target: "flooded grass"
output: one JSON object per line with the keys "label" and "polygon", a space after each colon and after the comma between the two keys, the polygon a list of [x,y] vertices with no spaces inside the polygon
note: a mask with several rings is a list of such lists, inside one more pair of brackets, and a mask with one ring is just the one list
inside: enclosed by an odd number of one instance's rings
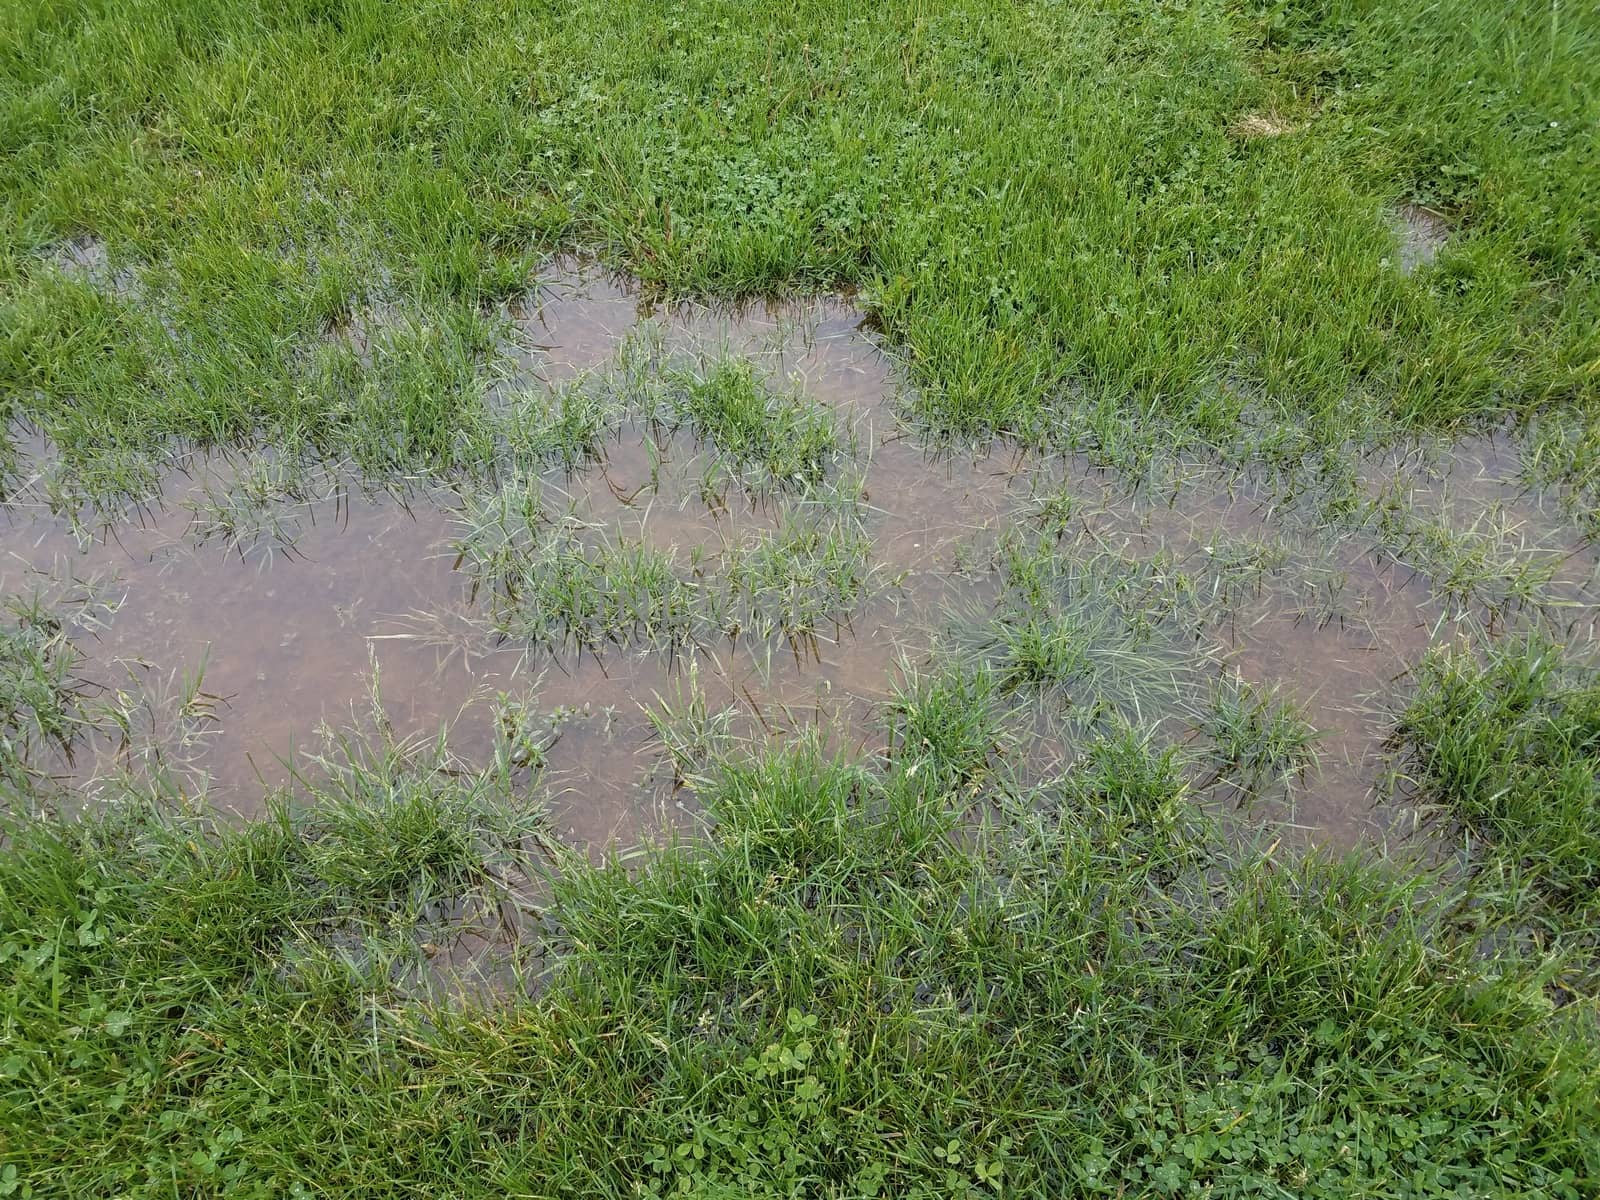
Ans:
{"label": "flooded grass", "polygon": [[1378,8],[975,6],[958,2],[860,13],[690,6],[670,13],[364,5],[20,13],[0,105],[9,117],[0,276],[0,485],[0,1195],[1124,1196],[1591,1195],[1600,1187],[1600,854],[1596,373],[1591,27],[1571,14],[1403,2]]}
{"label": "flooded grass", "polygon": [[[828,727],[843,745],[884,746],[876,707],[922,680],[973,668],[1008,709],[1032,708],[1068,742],[1117,724],[1160,729],[1211,760],[1218,803],[1284,803],[1296,836],[1343,846],[1378,840],[1406,823],[1380,792],[1391,712],[1428,644],[1466,620],[1474,630],[1565,611],[1552,569],[1521,588],[1540,560],[1515,543],[1482,552],[1430,460],[1387,459],[1371,486],[1378,501],[1330,524],[1322,492],[1278,500],[1279,489],[1228,469],[1173,463],[1166,481],[1135,489],[1083,461],[996,451],[981,457],[941,451],[902,432],[903,392],[860,316],[834,300],[727,312],[691,306],[654,312],[618,281],[577,263],[558,263],[513,328],[492,419],[501,431],[488,471],[376,493],[353,489],[334,472],[280,455],[196,459],[151,502],[98,532],[18,501],[9,538],[8,579],[103,579],[117,614],[97,636],[73,643],[94,686],[137,708],[141,681],[184,680],[190,697],[167,723],[186,743],[162,748],[164,775],[181,794],[251,813],[265,788],[288,782],[297,761],[364,712],[368,675],[385,679],[383,713],[405,737],[449,731],[459,754],[484,762],[507,706],[562,714],[547,760],[567,832],[627,844],[680,806],[651,763],[652,705],[694,669],[747,739]],[[82,731],[83,748],[55,772],[93,793],[100,774],[121,781],[130,736],[115,723]],[[1278,696],[1277,739],[1298,721],[1296,752],[1244,747],[1226,696]],[[1462,485],[1494,493],[1549,537],[1572,537],[1561,514],[1536,510],[1498,481],[1500,453]],[[48,456],[32,494],[51,497]]]}

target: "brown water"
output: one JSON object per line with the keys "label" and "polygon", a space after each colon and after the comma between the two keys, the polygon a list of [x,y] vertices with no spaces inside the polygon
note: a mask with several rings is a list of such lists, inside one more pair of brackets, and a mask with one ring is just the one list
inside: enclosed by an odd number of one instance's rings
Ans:
{"label": "brown water", "polygon": [[[491,755],[496,697],[523,698],[563,715],[546,774],[559,829],[582,842],[626,842],[674,815],[641,706],[686,694],[686,661],[632,650],[551,658],[498,642],[484,627],[483,599],[453,562],[457,495],[449,487],[418,488],[404,501],[319,480],[310,500],[272,503],[241,533],[229,528],[229,496],[272,474],[271,461],[195,457],[164,478],[159,498],[81,543],[68,523],[26,503],[9,506],[0,542],[0,592],[27,591],[42,580],[95,580],[117,611],[105,630],[81,641],[84,679],[102,691],[180,691],[180,679],[202,672],[209,713],[178,746],[173,713],[149,720],[163,763],[216,805],[249,815],[325,732],[370,723],[369,696],[377,679],[385,718],[398,737],[423,737],[449,725],[453,750],[470,763]],[[995,533],[1027,481],[1023,472],[998,462],[934,461],[893,433],[890,366],[847,304],[825,300],[725,313],[690,306],[649,317],[630,294],[599,274],[560,277],[511,311],[519,337],[503,387],[537,387],[607,361],[623,334],[648,318],[680,347],[750,354],[849,422],[893,496],[870,496],[869,521],[885,589],[850,627],[801,647],[719,644],[697,656],[693,677],[710,707],[737,706],[753,726],[776,737],[810,724],[838,725],[859,748],[876,746],[870,705],[885,696],[897,661],[921,652],[940,604],[966,582],[955,569],[954,547]],[[548,491],[593,525],[672,550],[710,547],[774,526],[775,509],[737,491],[709,505],[697,487],[705,455],[684,436],[659,441],[636,431],[613,442],[595,470],[547,478]],[[101,738],[80,749],[63,774],[88,787],[127,763],[126,740]]]}
{"label": "brown water", "polygon": [[[1217,562],[1244,545],[1281,557],[1248,589],[1215,606],[1203,660],[1296,701],[1319,732],[1320,767],[1260,811],[1307,840],[1345,846],[1384,836],[1387,820],[1372,809],[1389,707],[1429,643],[1453,635],[1448,609],[1424,578],[1360,540],[1295,529],[1272,505],[1269,489],[1198,467],[1169,493],[1140,496],[1084,463],[1010,453],[933,458],[895,424],[895,369],[848,302],[826,298],[731,311],[692,306],[652,311],[623,282],[569,265],[506,314],[514,335],[488,391],[491,406],[605,365],[624,336],[648,323],[671,348],[746,354],[833,412],[859,445],[877,588],[842,628],[801,646],[723,642],[677,657],[630,647],[555,657],[496,640],[488,631],[485,597],[455,560],[461,485],[414,486],[404,500],[318,477],[306,497],[236,507],[232,499],[274,477],[273,459],[195,458],[165,478],[161,499],[80,545],[68,524],[24,503],[10,505],[0,540],[0,592],[25,591],[40,579],[99,579],[118,611],[99,636],[81,638],[86,680],[131,694],[152,714],[202,667],[205,694],[187,722],[151,715],[148,753],[210,803],[248,815],[326,730],[370,723],[373,676],[396,737],[428,737],[448,725],[453,750],[470,763],[491,756],[500,698],[561,715],[546,774],[557,832],[592,847],[626,843],[687,817],[688,804],[664,763],[644,706],[684,701],[693,686],[743,734],[781,736],[819,725],[846,751],[876,751],[886,735],[873,707],[890,694],[900,662],[919,658],[955,612],[981,611],[997,593],[994,547],[1047,493],[1074,500],[1062,552],[1111,551],[1219,587]],[[716,550],[776,525],[778,501],[728,486],[707,497],[701,485],[707,453],[690,439],[631,429],[610,443],[604,461],[574,475],[549,474],[545,488],[598,530],[682,553]],[[1506,479],[1506,463],[1462,460],[1443,469],[1467,504],[1531,505]],[[95,738],[62,772],[86,787],[129,765],[126,739]],[[1422,486],[1414,463],[1389,462],[1373,486]],[[1577,596],[1592,564],[1569,552]],[[1544,512],[1515,508],[1516,518],[1559,528]]]}
{"label": "brown water", "polygon": [[[1571,639],[1587,640],[1597,633],[1595,597],[1600,594],[1600,560],[1595,543],[1572,521],[1558,498],[1524,483],[1516,439],[1506,432],[1417,448],[1410,458],[1392,455],[1377,465],[1368,478],[1374,504],[1398,502],[1404,513],[1403,523],[1414,535],[1413,546],[1396,537],[1386,553],[1398,567],[1433,576],[1442,588],[1452,584],[1451,562],[1460,563],[1456,581],[1471,581],[1470,597],[1487,620],[1499,615],[1486,610],[1536,607]],[[1445,530],[1455,548],[1442,551],[1429,545]]]}

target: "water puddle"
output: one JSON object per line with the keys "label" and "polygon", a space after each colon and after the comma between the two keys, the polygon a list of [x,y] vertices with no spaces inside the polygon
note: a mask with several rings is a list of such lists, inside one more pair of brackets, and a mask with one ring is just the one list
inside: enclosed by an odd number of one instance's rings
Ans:
{"label": "water puddle", "polygon": [[1449,223],[1439,214],[1415,204],[1404,204],[1396,207],[1391,216],[1390,224],[1398,242],[1400,270],[1408,275],[1432,264],[1442,250],[1451,232]]}
{"label": "water puddle", "polygon": [[1557,496],[1530,485],[1524,477],[1518,443],[1508,432],[1475,436],[1444,445],[1420,446],[1409,456],[1392,456],[1374,466],[1367,479],[1371,508],[1370,524],[1396,566],[1429,577],[1440,591],[1478,609],[1488,621],[1531,610],[1576,639],[1594,636],[1596,612],[1592,600],[1600,583],[1600,549]]}
{"label": "water puddle", "polygon": [[[1000,603],[1005,538],[1035,538],[1064,559],[1128,566],[1142,592],[1104,583],[1130,621],[1175,622],[1190,640],[1187,685],[1200,703],[1214,688],[1247,687],[1292,707],[1315,734],[1317,764],[1299,768],[1255,810],[1307,841],[1347,847],[1386,836],[1378,798],[1387,715],[1411,665],[1450,629],[1450,606],[1430,581],[1437,563],[1375,552],[1372,539],[1302,527],[1275,506],[1270,487],[1198,466],[1163,494],[1138,493],[1084,462],[997,451],[983,457],[933,455],[898,426],[894,367],[846,300],[818,299],[737,309],[645,306],[627,282],[566,263],[505,313],[508,341],[486,384],[485,405],[508,426],[553,415],[484,480],[426,481],[376,494],[271,457],[190,457],[148,505],[88,539],[26,497],[9,505],[0,539],[0,593],[26,593],[43,580],[90,580],[117,609],[104,628],[78,639],[86,683],[146,716],[87,740],[58,774],[88,790],[153,762],[190,794],[247,816],[331,730],[382,722],[394,738],[429,738],[449,726],[451,750],[465,762],[491,762],[512,727],[525,722],[557,835],[594,848],[627,844],[694,819],[682,776],[716,739],[783,737],[816,726],[844,753],[875,753],[888,745],[881,709],[906,664],[920,664],[956,620],[980,621]],[[1402,461],[1372,480],[1374,497],[1409,489],[1408,519],[1462,528],[1491,501],[1511,522],[1544,520],[1498,459],[1447,478],[1495,479],[1493,495],[1453,484],[1439,497]],[[698,410],[728,361],[751,363],[759,394],[795,398],[796,423],[777,438],[747,437],[735,396],[720,410]],[[824,413],[829,447],[806,485],[772,472],[796,439],[816,434],[810,412]],[[1568,554],[1556,578],[1577,598],[1592,594],[1587,564]]]}
{"label": "water puddle", "polygon": [[130,267],[114,265],[107,244],[94,236],[80,236],[61,243],[44,256],[47,264],[65,277],[88,284],[122,299],[137,299],[141,294],[141,285],[137,275]]}
{"label": "water puddle", "polygon": [[[492,588],[459,559],[473,485],[414,487],[404,498],[342,486],[337,479],[300,480],[271,460],[193,457],[162,480],[160,494],[128,517],[87,537],[37,503],[10,504],[0,542],[0,592],[25,594],[44,580],[89,580],[117,609],[107,627],[80,641],[83,679],[100,695],[184,692],[183,680],[204,676],[185,744],[161,746],[162,766],[219,807],[252,815],[266,789],[286,783],[301,751],[319,746],[323,732],[371,722],[374,686],[393,737],[426,737],[449,725],[453,751],[469,762],[488,759],[508,709],[536,704],[544,724],[545,779],[559,832],[595,846],[629,841],[673,818],[680,801],[660,763],[661,734],[644,709],[678,703],[739,712],[732,728],[781,736],[813,723],[839,729],[859,749],[877,749],[873,707],[886,696],[898,662],[923,653],[943,603],[969,579],[962,562],[979,563],[1028,485],[1015,463],[934,461],[894,431],[891,367],[847,304],[823,300],[728,313],[690,306],[652,315],[605,276],[583,272],[556,279],[513,308],[509,366],[491,388],[491,405],[605,365],[642,321],[677,350],[747,357],[839,418],[871,476],[852,501],[872,551],[872,588],[838,620],[799,637],[726,638],[671,655],[639,644],[546,650],[495,630]],[[735,479],[706,486],[712,453],[693,437],[630,423],[605,440],[599,460],[570,473],[551,468],[538,480],[544,503],[602,542],[648,545],[681,565],[741,551],[752,558],[786,521],[784,496],[747,494]],[[125,729],[89,741],[58,771],[79,786],[114,778],[131,754]]]}

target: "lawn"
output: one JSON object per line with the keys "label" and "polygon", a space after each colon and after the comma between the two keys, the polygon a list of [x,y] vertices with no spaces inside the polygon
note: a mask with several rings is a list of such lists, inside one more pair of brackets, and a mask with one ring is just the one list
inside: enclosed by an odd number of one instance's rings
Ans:
{"label": "lawn", "polygon": [[[1600,5],[1436,2],[681,4],[0,0],[0,393],[6,412],[0,683],[0,1197],[393,1196],[1592,1196],[1600,1192],[1600,558]],[[129,599],[171,566],[88,568],[187,502],[172,542],[227,553],[172,602],[178,623],[244,589],[292,588],[298,511],[350,515],[324,478],[450,525],[436,553],[465,584],[454,653],[518,652],[545,672],[498,683],[482,738],[393,727],[370,633],[371,706],[225,813],[190,769],[226,706],[188,662],[147,663],[123,648]],[[576,261],[616,273],[626,308],[673,314],[839,297],[894,383],[880,408],[850,409],[737,340],[686,342],[689,317],[640,318],[589,369],[529,383],[512,351],[554,359],[561,338],[518,315],[535,285]],[[563,836],[555,764],[600,718],[547,680],[593,672],[596,710],[618,696],[649,738],[605,754],[643,761],[684,819],[608,849]],[[1303,830],[1345,769],[1393,837],[1347,842]],[[790,675],[848,690],[827,646],[869,663],[870,685],[802,722]],[[896,506],[949,523],[936,570]],[[194,501],[179,482],[221,456],[246,464]],[[711,694],[741,654],[773,693]],[[686,512],[715,538],[652,541],[650,522]],[[1371,632],[1379,668],[1347,671],[1345,639]],[[379,586],[354,547],[341,604]],[[990,526],[970,516],[1010,460]],[[923,613],[917,584],[934,578],[954,602]],[[265,672],[317,671],[289,648]]]}

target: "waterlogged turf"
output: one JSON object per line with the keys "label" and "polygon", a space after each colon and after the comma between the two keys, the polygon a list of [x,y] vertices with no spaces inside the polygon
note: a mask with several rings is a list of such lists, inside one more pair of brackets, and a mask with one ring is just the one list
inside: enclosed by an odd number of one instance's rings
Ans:
{"label": "waterlogged turf", "polygon": [[[1035,711],[1019,755],[1071,760],[1070,733],[1114,719],[1154,726],[1203,748],[1197,782],[1212,800],[1286,822],[1282,834],[1343,847],[1405,834],[1413,812],[1376,791],[1407,671],[1463,621],[1487,626],[1510,601],[1494,588],[1434,571],[1409,531],[1455,528],[1457,501],[1545,546],[1515,548],[1509,569],[1534,573],[1551,612],[1565,611],[1552,562],[1582,535],[1508,481],[1506,455],[1460,448],[1435,466],[1382,456],[1368,466],[1362,513],[1337,524],[1318,510],[1328,498],[1277,500],[1262,478],[1192,462],[1141,488],[1089,463],[998,445],[986,453],[942,451],[901,428],[905,391],[859,311],[837,301],[641,312],[638,291],[593,269],[558,262],[516,310],[491,402],[505,434],[491,473],[464,481],[396,480],[389,492],[276,455],[192,456],[164,475],[158,495],[125,518],[97,525],[47,512],[71,474],[49,460],[14,503],[5,542],[7,591],[64,605],[93,623],[72,644],[79,686],[101,714],[52,744],[54,775],[90,796],[124,788],[130,768],[151,769],[184,795],[250,814],[333,734],[376,715],[402,738],[448,732],[457,753],[486,760],[509,710],[532,707],[551,723],[543,753],[563,831],[596,845],[632,842],[688,800],[657,787],[658,713],[678,702],[708,703],[728,732],[779,740],[812,725],[860,751],[881,750],[888,735],[877,706],[945,660],[996,665],[1008,701]],[[1595,560],[1581,545],[1561,562],[1575,596]],[[1396,510],[1408,520],[1406,539],[1384,536]]]}
{"label": "waterlogged turf", "polygon": [[1,25],[0,389],[8,417],[0,575],[0,1195],[1587,1196],[1600,1189],[1600,669],[1597,665],[1595,81],[1600,15],[1585,5],[1497,12],[1464,5],[1095,5],[541,8],[343,3],[298,7],[11,4]]}

